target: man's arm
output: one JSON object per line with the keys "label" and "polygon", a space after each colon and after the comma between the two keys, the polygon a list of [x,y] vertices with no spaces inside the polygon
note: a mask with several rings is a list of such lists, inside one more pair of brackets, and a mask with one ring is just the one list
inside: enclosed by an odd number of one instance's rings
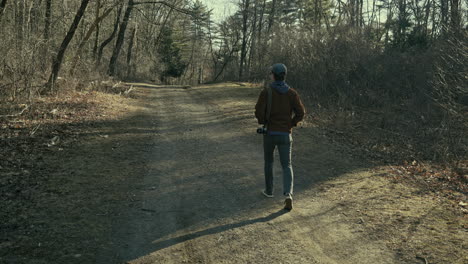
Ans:
{"label": "man's arm", "polygon": [[255,116],[257,119],[259,124],[265,124],[266,120],[265,121],[266,105],[266,91],[267,90],[263,89],[258,98],[255,108]]}
{"label": "man's arm", "polygon": [[293,101],[293,108],[294,116],[292,121],[292,125],[295,127],[301,121],[302,121],[305,115],[305,108],[297,92],[295,91],[294,90]]}

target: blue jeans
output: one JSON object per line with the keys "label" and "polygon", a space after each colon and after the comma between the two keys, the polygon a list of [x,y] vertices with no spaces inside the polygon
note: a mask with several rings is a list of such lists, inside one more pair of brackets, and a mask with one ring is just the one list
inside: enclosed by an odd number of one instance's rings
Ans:
{"label": "blue jeans", "polygon": [[269,194],[273,194],[273,170],[274,152],[276,145],[278,148],[283,174],[283,195],[293,194],[293,172],[291,160],[292,146],[292,138],[291,134],[288,135],[264,135],[264,168],[266,188],[266,192]]}

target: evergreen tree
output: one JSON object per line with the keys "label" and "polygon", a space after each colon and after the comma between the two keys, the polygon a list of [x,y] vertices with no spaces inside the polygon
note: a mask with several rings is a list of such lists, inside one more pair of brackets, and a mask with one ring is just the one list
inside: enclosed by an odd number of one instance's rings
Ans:
{"label": "evergreen tree", "polygon": [[161,32],[161,41],[158,47],[158,54],[159,52],[161,62],[164,64],[165,68],[161,75],[161,79],[164,81],[167,77],[180,77],[183,73],[187,65],[183,63],[182,58],[180,52],[180,48],[174,43],[173,36],[173,29],[168,27],[164,27]]}

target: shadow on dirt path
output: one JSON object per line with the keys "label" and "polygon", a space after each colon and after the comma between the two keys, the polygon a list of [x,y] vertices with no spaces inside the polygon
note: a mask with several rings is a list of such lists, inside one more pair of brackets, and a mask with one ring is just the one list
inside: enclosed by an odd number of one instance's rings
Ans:
{"label": "shadow on dirt path", "polygon": [[160,241],[152,244],[153,251],[157,251],[174,245],[179,243],[183,243],[189,240],[195,239],[200,237],[209,235],[213,235],[238,228],[245,227],[245,226],[263,222],[268,222],[288,212],[280,208],[279,211],[269,214],[268,216],[245,220],[240,222],[222,225],[188,234],[184,235],[171,239]]}

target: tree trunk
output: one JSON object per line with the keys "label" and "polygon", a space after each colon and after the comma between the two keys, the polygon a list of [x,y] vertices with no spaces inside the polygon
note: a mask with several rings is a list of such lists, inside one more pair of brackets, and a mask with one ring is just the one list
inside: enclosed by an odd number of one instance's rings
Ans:
{"label": "tree trunk", "polygon": [[448,0],[441,0],[440,11],[441,12],[440,15],[441,18],[439,19],[442,21],[440,21],[442,28],[442,32],[446,32],[446,30],[448,26]]}
{"label": "tree trunk", "polygon": [[[92,55],[95,60],[96,58],[99,41],[99,37],[100,29],[99,22],[96,27],[94,43],[93,48]],[[100,14],[101,0],[97,0],[96,5],[95,20],[97,21],[99,18]]]}
{"label": "tree trunk", "polygon": [[24,24],[23,22],[25,10],[25,4],[24,0],[17,0],[19,1],[14,1],[15,5],[15,22],[16,34],[17,46],[21,51],[23,43]]}
{"label": "tree trunk", "polygon": [[314,25],[315,27],[319,27],[321,26],[320,21],[321,23],[321,16],[320,1],[322,0],[314,0]]}
{"label": "tree trunk", "polygon": [[210,53],[214,66],[215,70],[216,69],[217,61],[213,47],[213,37],[211,23],[213,21],[208,21],[208,37]]}
{"label": "tree trunk", "polygon": [[111,34],[107,39],[102,42],[99,48],[97,57],[96,62],[97,67],[100,63],[102,58],[103,50],[114,38],[118,30],[120,22],[121,13],[123,8],[122,5],[119,8],[113,30]]}
{"label": "tree trunk", "polygon": [[129,0],[128,3],[127,7],[122,23],[121,23],[119,32],[117,37],[116,44],[114,49],[110,60],[108,72],[110,76],[115,76],[116,72],[117,61],[121,51],[122,46],[124,41],[125,33],[128,23],[133,7],[134,2],[133,0]]}
{"label": "tree trunk", "polygon": [[52,71],[48,81],[46,85],[46,89],[50,92],[53,88],[54,84],[57,79],[66,50],[73,37],[78,26],[85,12],[86,8],[89,3],[89,0],[82,0],[81,5],[78,10],[75,16],[74,20],[67,33],[59,49],[56,57],[54,58],[52,66]]}
{"label": "tree trunk", "polygon": [[49,40],[50,33],[51,15],[51,4],[52,0],[46,0],[45,20],[44,33],[44,38],[46,41]]}
{"label": "tree trunk", "polygon": [[38,0],[31,3],[29,10],[30,15],[29,26],[30,34],[32,34],[38,31],[39,19],[39,15],[40,7],[42,3],[42,0]]}
{"label": "tree trunk", "polygon": [[213,81],[216,82],[218,78],[219,78],[230,61],[230,57],[231,59],[235,51],[235,47],[236,47],[238,43],[240,38],[239,34],[236,34],[237,36],[235,41],[232,46],[232,48],[230,51],[228,56],[225,56],[225,59],[222,66],[220,71],[215,77]]}
{"label": "tree trunk", "polygon": [[248,23],[247,25],[248,19],[248,12],[250,1],[251,0],[244,0],[242,14],[243,25],[242,28],[242,38],[241,51],[241,55],[239,69],[239,79],[240,81],[243,77],[243,67],[245,63],[247,50],[247,35]]}
{"label": "tree trunk", "polygon": [[265,12],[266,4],[266,0],[263,0],[262,9],[259,20],[258,31],[257,43],[258,53],[257,51],[258,57],[257,64],[260,65],[263,63],[264,52],[263,47],[262,35],[264,14]]}
{"label": "tree trunk", "polygon": [[257,9],[258,11],[257,5],[257,1],[255,1],[255,2],[252,26],[251,35],[251,37],[250,50],[247,65],[247,69],[248,75],[250,78],[251,74],[252,60],[254,58],[256,49],[256,38],[257,18]]}
{"label": "tree trunk", "polygon": [[94,30],[98,28],[100,23],[110,14],[112,10],[115,6],[112,6],[104,12],[101,16],[96,18],[96,19],[90,27],[85,35],[79,44],[74,56],[72,60],[72,65],[70,69],[70,75],[72,75],[78,62],[79,56],[81,52],[81,51],[86,43],[91,37]]}
{"label": "tree trunk", "polygon": [[272,3],[272,7],[268,25],[267,31],[269,34],[273,26],[274,22],[274,20],[276,12],[276,4],[277,0],[273,0]]}
{"label": "tree trunk", "polygon": [[202,84],[203,75],[203,71],[202,67],[199,67],[198,82],[199,85]]}
{"label": "tree trunk", "polygon": [[7,2],[7,0],[1,0],[0,5],[0,22],[2,17],[2,16],[6,6]]}
{"label": "tree trunk", "polygon": [[460,1],[458,0],[452,0],[450,1],[451,7],[451,26],[452,32],[453,32],[457,34],[459,32],[460,28],[460,14],[459,7]]}
{"label": "tree trunk", "polygon": [[428,0],[427,1],[425,5],[425,9],[424,26],[424,35],[427,36],[428,36],[428,28],[430,13],[431,6],[431,2],[432,1]]}
{"label": "tree trunk", "polygon": [[364,27],[364,23],[363,10],[363,0],[359,0],[359,27]]}
{"label": "tree trunk", "polygon": [[136,24],[132,31],[130,42],[128,47],[127,58],[126,63],[127,61],[127,77],[131,77],[133,75],[132,68],[132,61],[131,63],[132,56],[132,52],[135,45],[136,39],[137,27]]}

